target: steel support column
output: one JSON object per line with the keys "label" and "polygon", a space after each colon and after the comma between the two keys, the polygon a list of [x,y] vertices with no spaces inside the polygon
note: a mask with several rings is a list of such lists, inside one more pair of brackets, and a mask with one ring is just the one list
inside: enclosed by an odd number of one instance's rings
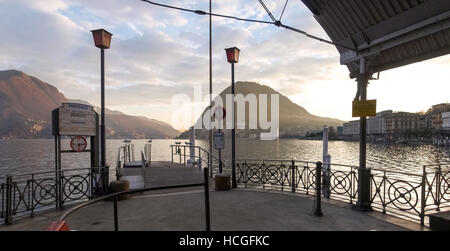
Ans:
{"label": "steel support column", "polygon": [[[360,117],[360,161],[358,171],[358,202],[357,200],[356,208],[362,211],[368,211],[372,210],[371,206],[370,183],[370,170],[366,166],[366,156],[367,134],[367,117]],[[367,100],[367,88],[370,75],[366,72],[366,59],[362,58],[360,62],[360,74],[357,79],[358,87],[359,92],[361,101]]]}

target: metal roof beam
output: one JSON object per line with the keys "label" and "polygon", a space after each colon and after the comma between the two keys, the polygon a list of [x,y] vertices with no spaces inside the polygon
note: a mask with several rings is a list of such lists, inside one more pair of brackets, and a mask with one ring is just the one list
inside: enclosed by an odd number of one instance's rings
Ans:
{"label": "metal roof beam", "polygon": [[359,58],[377,54],[388,49],[405,44],[412,41],[431,35],[450,28],[450,11],[447,12],[424,21],[387,35],[365,44],[358,46],[358,52],[349,51],[341,53],[341,64],[347,64],[359,60]]}

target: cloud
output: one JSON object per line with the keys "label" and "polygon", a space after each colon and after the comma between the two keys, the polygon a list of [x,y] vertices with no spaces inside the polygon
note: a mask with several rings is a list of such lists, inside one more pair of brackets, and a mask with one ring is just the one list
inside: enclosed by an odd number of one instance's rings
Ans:
{"label": "cloud", "polygon": [[[135,0],[106,0],[102,1],[82,0],[49,0],[44,2],[20,0],[14,1],[0,0],[0,69],[18,68],[58,87],[67,97],[84,99],[95,105],[99,105],[100,61],[99,51],[93,44],[91,29],[104,28],[114,33],[111,48],[106,53],[107,105],[128,113],[137,114],[143,112],[142,107],[146,107],[145,115],[157,114],[158,119],[170,122],[170,106],[173,95],[180,93],[192,94],[195,86],[203,86],[203,92],[207,92],[209,84],[209,33],[209,17],[154,6]],[[241,60],[236,66],[236,80],[254,81],[269,85],[319,115],[344,118],[350,113],[341,98],[353,96],[354,83],[348,77],[347,68],[339,65],[339,56],[335,47],[309,39],[303,35],[272,25],[242,22],[213,17],[213,78],[214,92],[218,93],[230,84],[230,66],[226,61],[224,48],[235,46],[241,48]],[[282,22],[323,38],[329,38],[300,1],[289,1]],[[217,13],[261,20],[271,20],[257,1],[230,0],[226,1],[213,1],[213,12]],[[163,3],[208,11],[208,1],[200,0],[177,1],[171,0]],[[278,18],[281,14],[285,0],[266,1],[274,16]],[[323,104],[317,96],[325,92],[329,101],[341,105],[339,113],[329,112],[334,108]],[[448,57],[434,62],[439,65],[449,64]],[[388,81],[395,81],[399,75],[388,73]]]}

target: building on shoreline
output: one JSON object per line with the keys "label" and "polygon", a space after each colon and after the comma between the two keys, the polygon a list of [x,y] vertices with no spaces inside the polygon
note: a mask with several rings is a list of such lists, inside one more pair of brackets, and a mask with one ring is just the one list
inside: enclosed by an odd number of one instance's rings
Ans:
{"label": "building on shoreline", "polygon": [[[375,117],[368,118],[367,123],[367,133],[369,141],[398,142],[414,141],[423,142],[440,142],[436,144],[450,145],[450,103],[443,103],[432,106],[427,112],[412,113],[408,112],[394,112],[391,110],[384,111],[377,113]],[[359,132],[360,124],[359,120],[354,120],[343,124],[343,138],[346,140],[359,140]]]}
{"label": "building on shoreline", "polygon": [[448,131],[450,131],[450,112],[444,112],[446,113],[442,113],[443,129],[443,130]]}

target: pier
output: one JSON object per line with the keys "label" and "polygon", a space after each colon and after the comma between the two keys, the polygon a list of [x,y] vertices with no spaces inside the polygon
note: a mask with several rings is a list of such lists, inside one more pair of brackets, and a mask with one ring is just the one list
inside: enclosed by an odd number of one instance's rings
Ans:
{"label": "pier", "polygon": [[[354,210],[348,204],[328,202],[323,204],[324,217],[317,217],[312,214],[311,208],[313,201],[311,197],[279,192],[270,190],[264,191],[252,189],[239,188],[231,191],[210,191],[211,205],[211,230],[261,231],[300,230],[362,230],[387,231],[418,230],[425,229],[418,224],[394,218],[378,213],[367,213]],[[129,200],[119,202],[119,230],[160,230],[203,231],[204,227],[203,189],[175,189],[162,192],[152,192],[135,195]],[[110,231],[114,229],[113,218],[113,201],[103,201],[79,210],[66,219],[71,230],[79,230],[94,231],[103,230]],[[10,226],[0,226],[0,231],[29,230],[45,230],[51,222],[58,220],[64,212],[58,210],[19,220]]]}
{"label": "pier", "polygon": [[[238,187],[229,191],[214,191],[214,177],[218,172],[217,163],[213,161],[199,169],[198,163],[207,163],[210,157],[204,149],[187,145],[172,145],[172,161],[153,161],[150,166],[145,167],[145,189],[157,188],[158,190],[134,193],[129,200],[117,201],[117,230],[205,230],[205,207],[209,208],[210,230],[378,230],[428,230],[429,223],[425,216],[449,208],[446,186],[448,171],[441,166],[435,167],[424,167],[424,176],[416,175],[417,182],[413,180],[405,181],[402,173],[377,170],[372,170],[371,183],[371,203],[374,211],[364,212],[353,209],[357,198],[356,173],[357,167],[330,163],[331,175],[330,199],[326,199],[321,196],[321,179],[316,170],[322,170],[318,163],[295,160],[237,160],[237,179]],[[72,230],[114,230],[114,202],[110,200],[101,200],[74,211],[64,219]],[[75,207],[92,202],[80,200],[65,204],[64,208],[46,208],[42,205],[31,209],[31,217],[24,215],[15,218],[13,224],[0,226],[0,230],[45,230],[50,224]],[[141,174],[142,168],[124,168],[121,175],[136,175]],[[27,187],[15,183],[16,191],[23,195],[28,193]],[[319,199],[323,217],[318,217],[315,211]],[[26,208],[26,198],[13,201],[14,205],[23,203]],[[231,173],[229,163],[225,163],[223,173]],[[194,155],[182,148],[196,148]],[[187,185],[191,186],[164,189],[164,187]],[[194,165],[186,164],[192,156]],[[205,174],[208,170],[212,170],[212,175]],[[203,185],[206,179],[208,186]],[[67,177],[61,180],[71,180]],[[208,197],[206,201],[206,186]],[[437,172],[430,172],[431,168]],[[36,195],[30,199],[37,199]]]}

